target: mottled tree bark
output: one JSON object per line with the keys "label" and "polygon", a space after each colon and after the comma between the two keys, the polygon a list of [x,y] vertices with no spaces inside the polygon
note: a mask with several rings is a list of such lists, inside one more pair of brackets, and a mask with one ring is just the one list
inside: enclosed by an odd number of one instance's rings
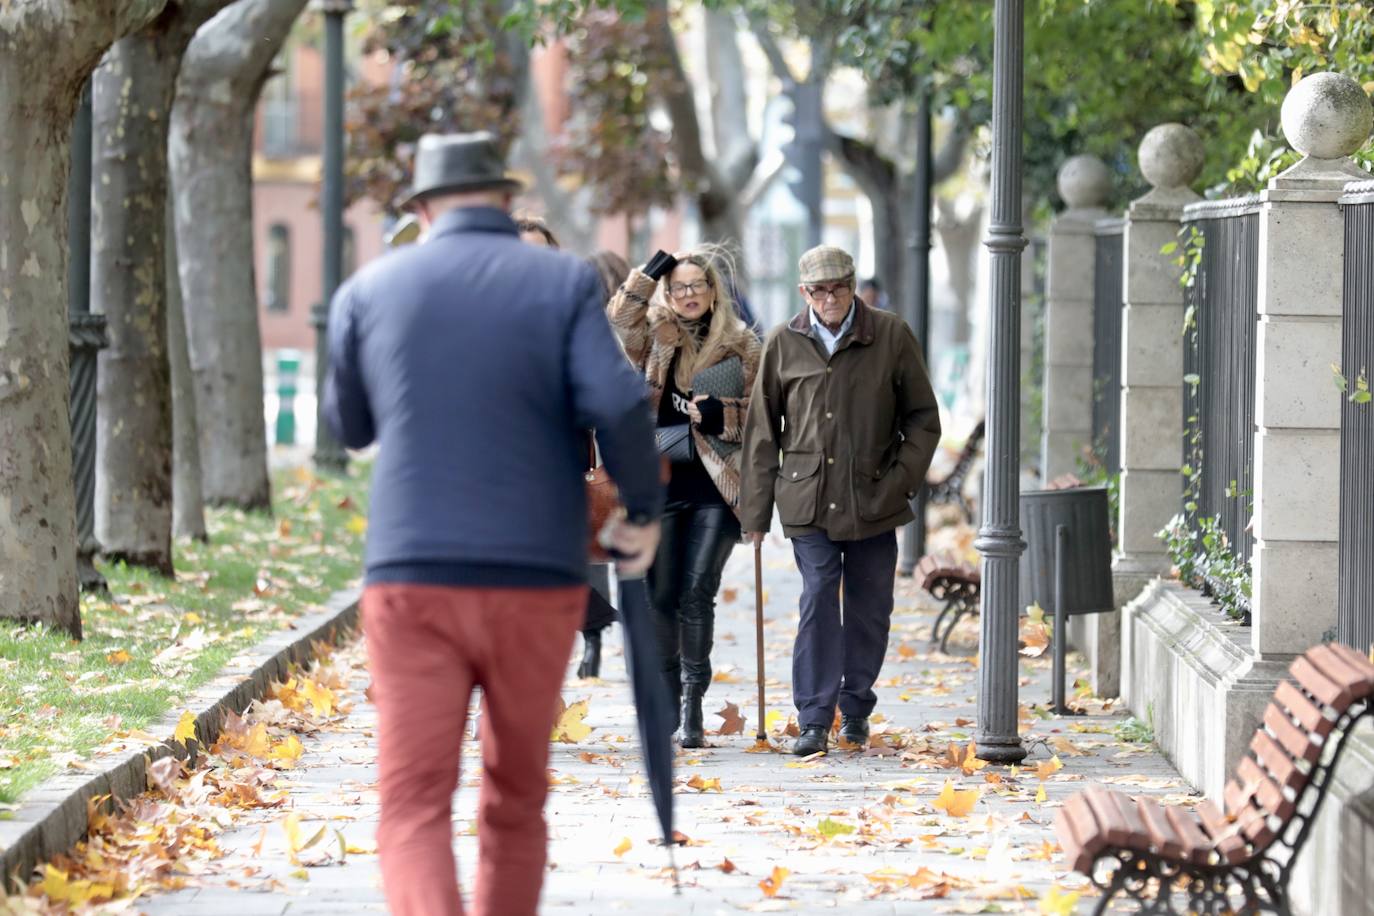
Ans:
{"label": "mottled tree bark", "polygon": [[44,623],[81,637],[75,550],[76,536],[68,399],[67,276],[67,178],[70,159],[70,133],[81,90],[105,50],[114,40],[146,23],[162,7],[160,0],[50,0],[0,6],[0,617]]}
{"label": "mottled tree bark", "polygon": [[271,511],[271,493],[263,403],[262,351],[253,246],[251,165],[254,108],[272,64],[306,0],[241,0],[213,17],[196,35],[185,54],[171,119],[170,158],[190,358],[199,424],[203,490],[207,503]]}
{"label": "mottled tree bark", "polygon": [[110,346],[100,354],[96,507],[96,531],[106,557],[172,574],[172,405],[167,343],[165,234],[168,123],[180,60],[196,29],[228,0],[189,0],[168,5],[149,26],[115,44],[94,76],[93,299],[106,315]]}
{"label": "mottled tree bark", "polygon": [[205,520],[199,438],[194,383],[189,362],[186,321],[178,269],[178,248],[169,197],[167,209],[166,251],[167,328],[173,416],[173,535],[207,542],[208,536]]}

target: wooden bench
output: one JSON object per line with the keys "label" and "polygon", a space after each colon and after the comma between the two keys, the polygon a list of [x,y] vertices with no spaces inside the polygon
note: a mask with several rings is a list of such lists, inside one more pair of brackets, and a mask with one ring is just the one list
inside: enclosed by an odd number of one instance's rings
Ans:
{"label": "wooden bench", "polygon": [[[1056,817],[1056,832],[1070,867],[1090,878],[1103,894],[1094,912],[1103,913],[1113,897],[1123,892],[1147,912],[1179,912],[1172,904],[1174,894],[1186,894],[1190,913],[1266,912],[1289,913],[1287,887],[1295,857],[1309,835],[1343,746],[1355,722],[1369,713],[1374,692],[1374,666],[1365,656],[1340,643],[1316,646],[1297,658],[1289,669],[1292,679],[1280,683],[1247,752],[1225,789],[1222,807],[1207,799],[1193,811],[1094,787],[1072,797]],[[1238,909],[1232,902],[1236,895],[1244,900]]]}
{"label": "wooden bench", "polygon": [[[938,643],[942,653],[947,651],[948,638],[960,618],[978,609],[981,579],[979,571],[971,565],[943,560],[930,554],[920,560],[913,574],[925,591],[945,604],[932,627],[931,643]],[[948,621],[944,628],[944,636],[940,635],[941,627],[948,617]]]}
{"label": "wooden bench", "polygon": [[973,510],[963,492],[965,480],[977,457],[985,434],[985,422],[980,420],[970,434],[951,471],[942,479],[938,481],[926,480],[929,504],[942,504],[957,503],[970,525],[974,523]]}

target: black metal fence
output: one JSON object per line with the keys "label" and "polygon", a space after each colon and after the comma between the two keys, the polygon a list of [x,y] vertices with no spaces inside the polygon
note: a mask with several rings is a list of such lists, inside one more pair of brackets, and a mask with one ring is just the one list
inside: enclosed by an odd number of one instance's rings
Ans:
{"label": "black metal fence", "polygon": [[[1338,638],[1361,651],[1369,651],[1374,639],[1374,403],[1359,396],[1343,401],[1341,429]],[[1374,181],[1351,186],[1342,201],[1344,216],[1343,336],[1341,368],[1351,394],[1368,387],[1374,367]]]}
{"label": "black metal fence", "polygon": [[[1186,208],[1178,251],[1193,279],[1185,294],[1183,428],[1185,464],[1184,512],[1194,530],[1200,530],[1214,518],[1230,555],[1240,564],[1249,567],[1252,553],[1253,462],[1255,427],[1258,239],[1258,200],[1252,197],[1195,204]],[[1233,604],[1248,613],[1249,597],[1234,593],[1235,582],[1211,577],[1204,567],[1202,587],[1214,595],[1229,593]]]}
{"label": "black metal fence", "polygon": [[1123,234],[1124,222],[1120,219],[1107,219],[1097,222],[1095,230],[1094,332],[1092,430],[1094,451],[1101,457],[1107,474],[1114,475],[1120,471],[1120,409],[1123,285]]}

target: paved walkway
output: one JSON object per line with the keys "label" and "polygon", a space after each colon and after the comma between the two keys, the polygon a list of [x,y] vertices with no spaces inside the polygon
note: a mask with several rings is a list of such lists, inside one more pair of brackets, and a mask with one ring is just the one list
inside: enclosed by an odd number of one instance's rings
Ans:
{"label": "paved walkway", "polygon": [[[880,687],[879,730],[903,748],[872,756],[840,751],[812,762],[772,753],[750,753],[755,723],[752,554],[743,546],[734,555],[724,577],[714,658],[718,677],[708,697],[710,712],[735,702],[748,720],[743,734],[711,738],[712,748],[678,755],[677,826],[693,843],[677,852],[683,888],[675,895],[665,871],[666,853],[650,843],[657,831],[640,770],[618,628],[610,631],[602,682],[567,681],[566,701],[588,700],[589,737],[578,744],[555,744],[551,761],[553,787],[548,810],[553,845],[541,912],[693,914],[833,910],[866,914],[933,912],[1037,912],[1041,895],[1076,889],[1081,882],[1064,875],[1052,842],[1055,807],[1091,780],[1182,800],[1188,789],[1159,755],[1114,736],[1124,717],[1088,700],[1089,717],[1057,720],[1031,707],[1049,702],[1048,657],[1022,662],[1023,729],[1033,754],[1018,773],[990,767],[965,773],[943,761],[950,741],[966,746],[975,712],[976,660],[927,650],[933,612],[909,583],[900,583],[891,649]],[[308,738],[301,766],[284,776],[305,837],[327,824],[359,852],[305,870],[288,861],[282,811],[250,812],[220,838],[228,854],[185,890],[140,901],[139,909],[158,916],[384,913],[373,839],[377,810],[372,743],[376,712],[360,696],[366,681],[360,655],[352,682],[356,706],[341,727]],[[789,661],[800,584],[785,543],[774,537],[765,548],[768,708],[790,716]],[[469,832],[480,775],[475,756],[468,759],[454,814],[455,845],[462,875],[472,875],[477,842]],[[954,817],[934,807],[946,782],[981,794],[968,816]],[[976,620],[957,630],[950,647],[971,652],[976,640]],[[780,875],[780,886],[770,898],[759,882]]]}

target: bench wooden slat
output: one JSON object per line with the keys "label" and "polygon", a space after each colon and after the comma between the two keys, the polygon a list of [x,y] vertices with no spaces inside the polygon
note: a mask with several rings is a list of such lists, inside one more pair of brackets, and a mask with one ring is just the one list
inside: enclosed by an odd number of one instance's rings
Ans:
{"label": "bench wooden slat", "polygon": [[1177,859],[1183,855],[1184,845],[1157,805],[1145,798],[1137,798],[1136,802],[1141,816],[1145,823],[1155,847],[1164,856]]}
{"label": "bench wooden slat", "polygon": [[1330,707],[1338,714],[1343,713],[1353,700],[1352,692],[1323,673],[1305,656],[1299,656],[1290,667],[1290,672],[1306,692],[1324,704]]}
{"label": "bench wooden slat", "polygon": [[1342,643],[1336,642],[1328,645],[1327,647],[1344,659],[1352,666],[1363,673],[1364,679],[1364,693],[1374,692],[1374,662],[1369,657]]}
{"label": "bench wooden slat", "polygon": [[1287,799],[1281,787],[1269,776],[1263,770],[1253,757],[1246,755],[1241,760],[1237,768],[1237,773],[1248,798],[1254,799],[1262,810],[1285,820],[1292,814],[1293,803]]}
{"label": "bench wooden slat", "polygon": [[1091,808],[1100,828],[1105,831],[1107,842],[1113,845],[1122,845],[1127,843],[1135,831],[1132,824],[1126,819],[1121,810],[1112,797],[1114,793],[1095,787],[1088,789],[1082,793]]}
{"label": "bench wooden slat", "polygon": [[1319,645],[1311,648],[1304,654],[1309,662],[1331,680],[1337,683],[1350,693],[1352,699],[1363,695],[1368,689],[1369,673],[1365,668],[1356,666],[1328,645]]}
{"label": "bench wooden slat", "polygon": [[1213,845],[1201,828],[1195,815],[1186,809],[1174,806],[1161,806],[1165,816],[1183,842],[1185,854],[1196,864],[1206,864],[1210,862]]}
{"label": "bench wooden slat", "polygon": [[1206,798],[1197,808],[1202,823],[1216,850],[1223,860],[1229,864],[1235,864],[1245,860],[1248,856],[1248,846],[1236,823],[1228,818],[1214,802]]}
{"label": "bench wooden slat", "polygon": [[1269,844],[1276,834],[1269,824],[1269,815],[1263,808],[1253,805],[1239,819],[1242,834],[1257,848],[1261,848]]}
{"label": "bench wooden slat", "polygon": [[1097,822],[1087,800],[1079,794],[1070,799],[1062,809],[1072,825],[1073,834],[1077,839],[1081,848],[1080,856],[1088,856],[1090,866],[1107,844],[1106,833]]}
{"label": "bench wooden slat", "polygon": [[1334,726],[1334,722],[1323,714],[1320,709],[1307,698],[1291,681],[1282,680],[1275,691],[1275,700],[1295,718],[1306,729],[1324,738],[1329,735]]}
{"label": "bench wooden slat", "polygon": [[1055,832],[1061,848],[1070,868],[1074,871],[1086,874],[1090,873],[1095,857],[1089,853],[1082,839],[1077,832],[1073,821],[1065,807],[1058,810],[1055,819]]}
{"label": "bench wooden slat", "polygon": [[1117,792],[1104,792],[1116,809],[1129,825],[1132,837],[1138,838],[1138,844],[1131,848],[1148,848],[1150,840],[1150,834],[1147,826],[1141,816],[1133,798],[1123,793]]}
{"label": "bench wooden slat", "polygon": [[1251,744],[1251,749],[1258,760],[1280,786],[1296,791],[1306,782],[1307,774],[1295,762],[1288,752],[1283,748],[1265,731],[1261,729],[1256,732]]}
{"label": "bench wooden slat", "polygon": [[1280,743],[1292,756],[1309,764],[1315,763],[1320,757],[1322,746],[1313,740],[1308,734],[1293,723],[1287,712],[1275,703],[1270,703],[1265,711],[1263,722],[1274,734]]}

